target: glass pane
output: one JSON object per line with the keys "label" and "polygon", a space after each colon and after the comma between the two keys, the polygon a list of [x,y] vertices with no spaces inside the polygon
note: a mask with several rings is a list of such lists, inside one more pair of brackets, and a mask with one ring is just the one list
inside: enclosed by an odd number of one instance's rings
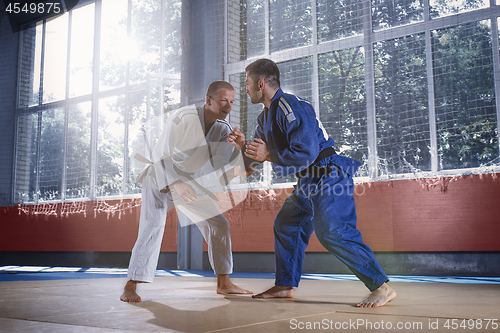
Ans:
{"label": "glass pane", "polygon": [[363,33],[363,1],[361,0],[333,1],[323,0],[317,0],[317,15],[318,37],[318,42],[323,42],[342,38]]}
{"label": "glass pane", "polygon": [[259,56],[265,53],[265,0],[242,0],[238,1],[228,1],[228,8],[228,59],[229,63]]}
{"label": "glass pane", "polygon": [[164,0],[166,8],[165,13],[165,31],[164,73],[169,73],[180,74],[181,70],[182,44],[181,46],[182,39],[181,30],[181,18],[182,0]]}
{"label": "glass pane", "polygon": [[424,9],[423,0],[372,0],[372,12],[373,28],[375,31],[388,28],[399,26],[416,22],[423,21],[424,17],[423,15]]}
{"label": "glass pane", "polygon": [[70,58],[70,74],[69,93],[70,97],[79,96],[92,93],[93,55],[94,33],[94,3],[72,11],[71,41]]}
{"label": "glass pane", "polygon": [[[314,104],[312,97],[312,57],[307,57],[286,62],[278,63],[278,65],[280,72],[280,80],[282,89],[284,92],[293,94]],[[278,177],[272,170],[272,184],[280,183],[295,182],[297,178],[293,175],[286,177]]]}
{"label": "glass pane", "polygon": [[438,145],[441,169],[453,169],[477,167],[498,157],[498,126],[496,116],[496,110],[490,28],[489,21],[483,21],[435,31],[432,32],[436,110],[436,119],[438,135]]}
{"label": "glass pane", "polygon": [[68,33],[68,13],[54,19],[50,19],[46,24],[46,28],[44,54],[43,83],[43,103],[45,103],[56,100],[61,100],[65,98],[66,88],[67,45]]}
{"label": "glass pane", "polygon": [[381,175],[413,172],[417,170],[431,170],[430,137],[426,67],[425,34],[419,34],[377,43],[374,48],[375,70],[375,87],[377,130],[377,148]]}
{"label": "glass pane", "polygon": [[68,107],[68,123],[66,149],[66,198],[83,198],[88,197],[90,181],[89,179],[90,171],[90,152],[91,106],[91,102],[87,102]]}
{"label": "glass pane", "polygon": [[284,92],[293,94],[312,103],[313,103],[312,82],[312,69],[313,71],[312,57],[306,57],[285,62],[277,63],[280,71],[280,79],[281,87]]}
{"label": "glass pane", "polygon": [[123,0],[107,0],[102,2],[102,17],[101,22],[100,65],[99,90],[104,90],[117,87],[124,86],[126,79],[126,61],[137,53],[137,45],[127,39],[127,1]]}
{"label": "glass pane", "polygon": [[132,39],[128,41],[129,45],[129,53],[131,82],[145,81],[148,73],[160,73],[160,61],[161,33],[162,26],[161,15],[161,4],[160,0],[152,0],[148,1],[138,0],[132,0]]}
{"label": "glass pane", "polygon": [[430,0],[430,12],[431,18],[436,18],[451,15],[476,9],[484,8],[489,7],[490,0]]}
{"label": "glass pane", "polygon": [[125,96],[110,97],[99,101],[98,141],[97,164],[97,196],[117,195],[122,193],[124,152],[124,136],[125,130],[123,110],[125,110]]}
{"label": "glass pane", "polygon": [[[366,112],[366,93],[364,83],[365,78],[364,61],[364,50],[360,47],[323,54],[318,56],[319,78],[319,101],[320,119],[327,132],[335,141],[335,147],[339,154],[353,158],[361,162],[367,161],[368,155]],[[367,176],[359,171],[357,176]]]}
{"label": "glass pane", "polygon": [[178,79],[171,79],[163,80],[164,82],[163,90],[162,90],[164,102],[164,107],[166,112],[176,109],[180,107],[181,97],[181,91],[180,84],[181,86],[180,78],[180,74]]}
{"label": "glass pane", "polygon": [[64,150],[64,109],[55,109],[42,112],[41,132],[39,166],[39,183],[40,201],[49,200],[56,200],[61,199],[62,189]]}
{"label": "glass pane", "polygon": [[38,122],[38,113],[34,114],[28,114],[17,117],[17,138],[15,176],[15,201],[20,204],[34,202],[37,198],[36,193],[37,189],[36,182],[37,154],[38,132],[39,125]]}
{"label": "glass pane", "polygon": [[[137,177],[145,166],[145,164],[135,159],[134,156],[136,152],[147,158],[150,158],[149,152],[151,151],[153,142],[154,139],[150,133],[146,133],[146,128],[144,128],[147,118],[147,93],[144,91],[140,92],[137,92],[130,95],[129,122],[129,155],[127,158],[127,162],[129,166],[129,171],[127,189],[127,193],[141,193],[141,187],[136,184]],[[155,119],[157,118],[151,115],[149,119]]]}
{"label": "glass pane", "polygon": [[273,52],[296,47],[308,45],[312,43],[312,10],[310,1],[290,0],[270,0],[270,51]]}

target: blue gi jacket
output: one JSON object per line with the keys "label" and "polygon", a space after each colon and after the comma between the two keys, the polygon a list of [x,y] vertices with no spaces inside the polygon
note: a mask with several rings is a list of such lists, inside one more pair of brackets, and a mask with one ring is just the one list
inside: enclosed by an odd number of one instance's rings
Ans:
{"label": "blue gi jacket", "polygon": [[278,176],[287,176],[301,171],[313,163],[321,150],[334,146],[334,140],[329,137],[321,123],[317,118],[313,107],[310,103],[293,95],[285,93],[280,88],[274,96],[269,109],[265,108],[258,116],[258,124],[255,131],[254,138],[260,138],[265,142],[270,152],[270,156],[273,167]]}

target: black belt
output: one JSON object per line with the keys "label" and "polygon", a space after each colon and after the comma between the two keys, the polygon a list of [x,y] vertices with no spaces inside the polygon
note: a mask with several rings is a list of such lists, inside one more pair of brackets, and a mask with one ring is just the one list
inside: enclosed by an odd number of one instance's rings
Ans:
{"label": "black belt", "polygon": [[[215,194],[210,191],[200,184],[192,177],[195,173],[188,173],[181,170],[173,164],[173,168],[176,173],[186,178],[190,181],[215,201],[218,201],[218,199],[215,195]],[[168,185],[165,189],[160,190],[160,192],[165,193],[171,192],[170,191],[170,189]]]}
{"label": "black belt", "polygon": [[[298,178],[303,178],[308,174],[314,177],[319,177],[323,175],[328,174],[332,172],[332,168],[329,166],[325,167],[313,166],[318,162],[332,155],[336,154],[336,153],[333,147],[329,147],[322,150],[318,155],[315,161],[309,166],[301,171],[296,173],[295,176]],[[340,167],[335,166],[338,168]]]}

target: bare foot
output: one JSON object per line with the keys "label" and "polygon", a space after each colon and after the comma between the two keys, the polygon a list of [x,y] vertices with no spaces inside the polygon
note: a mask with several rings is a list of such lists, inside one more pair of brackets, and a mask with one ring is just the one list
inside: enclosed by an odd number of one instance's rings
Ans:
{"label": "bare foot", "polygon": [[235,285],[231,282],[228,275],[226,274],[219,274],[217,277],[217,294],[253,294],[253,292],[242,288]]}
{"label": "bare foot", "polygon": [[251,296],[254,298],[265,298],[263,299],[272,298],[292,298],[294,295],[294,291],[293,287],[274,286],[266,291],[256,295]]}
{"label": "bare foot", "polygon": [[380,307],[393,300],[396,296],[395,290],[389,287],[385,282],[380,288],[372,292],[369,297],[364,300],[356,305],[356,307]]}
{"label": "bare foot", "polygon": [[142,301],[140,296],[136,293],[137,282],[136,281],[128,280],[124,289],[124,293],[120,296],[120,300],[121,300],[125,302],[140,302]]}
{"label": "bare foot", "polygon": [[223,295],[230,294],[253,294],[253,292],[242,288],[235,285],[231,283],[231,286],[227,286],[223,288],[218,286],[217,289],[217,294],[225,294]]}

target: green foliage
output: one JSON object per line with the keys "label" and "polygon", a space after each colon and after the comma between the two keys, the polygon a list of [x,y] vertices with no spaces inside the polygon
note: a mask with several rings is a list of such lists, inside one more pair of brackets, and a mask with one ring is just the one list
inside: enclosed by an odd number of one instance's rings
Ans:
{"label": "green foliage", "polygon": [[344,0],[340,1],[318,0],[317,3],[317,11],[318,41],[322,42],[336,39],[343,38],[362,33],[363,25],[363,0]]}
{"label": "green foliage", "polygon": [[[20,200],[35,200],[35,195],[40,200],[61,200],[64,185],[66,198],[83,198],[88,197],[91,184],[91,164],[95,164],[97,196],[123,194],[123,182],[127,179],[127,191],[136,192],[135,181],[131,172],[124,174],[131,166],[130,156],[125,156],[126,134],[131,128],[145,122],[147,95],[146,90],[129,94],[127,102],[124,95],[99,100],[97,123],[98,130],[96,155],[91,157],[91,102],[71,105],[65,108],[40,112],[40,131],[36,114],[26,126],[30,126],[34,141],[25,145],[36,147],[36,137],[40,140],[38,150],[32,148],[31,163],[27,174],[29,178],[29,193],[20,193]],[[147,0],[145,1],[132,1],[132,37],[137,43],[139,50],[137,57],[128,59],[126,54],[123,58],[102,55],[100,72],[100,90],[125,86],[127,74],[127,59],[130,60],[130,83],[146,81],[147,73],[160,73],[160,58],[163,58],[164,73],[179,73],[181,64],[181,36],[180,31],[181,9],[182,1]],[[162,90],[162,101],[158,97],[158,91],[154,88],[151,104],[153,110],[159,110],[164,103],[172,105],[172,101],[168,96],[173,88],[164,84]],[[126,37],[128,19],[125,15],[108,33]],[[164,9],[166,20],[161,21],[161,1],[164,1]],[[164,53],[161,55],[162,29],[164,29]],[[135,143],[130,142],[131,150]],[[130,126],[127,130],[126,123]]]}
{"label": "green foliage", "polygon": [[375,29],[386,28],[417,22],[423,20],[423,11],[424,9],[423,0],[372,0],[372,20]]}
{"label": "green foliage", "polygon": [[362,161],[367,157],[366,116],[366,103],[365,99],[366,93],[364,85],[365,76],[364,67],[364,56],[362,48],[348,49],[320,55],[318,60],[319,64],[320,119],[331,137],[335,139],[337,149],[342,151],[342,154],[353,158]]}
{"label": "green foliage", "polygon": [[390,172],[401,173],[411,171],[406,168],[408,163],[417,168],[430,171],[431,165],[429,126],[428,94],[426,70],[425,40],[423,33],[378,43],[374,48],[375,68],[375,90],[377,125],[377,151],[380,158],[385,159],[390,166]]}
{"label": "green foliage", "polygon": [[270,0],[270,46],[271,52],[278,51],[288,48],[302,46],[311,44],[312,38],[312,23],[311,2],[296,0]]}
{"label": "green foliage", "polygon": [[491,154],[498,150],[498,137],[497,128],[491,39],[489,26],[480,21],[433,32],[434,75],[435,79],[436,115],[440,161],[443,169],[476,167],[491,160],[496,156]]}

